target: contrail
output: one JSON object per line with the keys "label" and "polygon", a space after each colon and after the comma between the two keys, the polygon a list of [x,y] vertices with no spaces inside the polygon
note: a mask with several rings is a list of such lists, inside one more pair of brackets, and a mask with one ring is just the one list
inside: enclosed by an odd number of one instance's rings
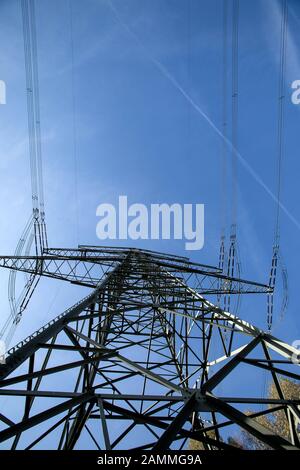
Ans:
{"label": "contrail", "polygon": [[181,94],[193,108],[209,125],[221,139],[225,142],[228,147],[237,157],[243,166],[253,178],[279,206],[281,209],[295,226],[300,230],[300,223],[286,207],[285,205],[281,203],[273,192],[264,182],[261,178],[247,161],[233,145],[231,141],[221,131],[210,118],[184,89],[180,84],[170,73],[161,62],[151,55],[139,38],[124,21],[123,21],[111,0],[107,0],[107,2],[114,14],[117,20],[145,53],[148,58],[173,85]]}

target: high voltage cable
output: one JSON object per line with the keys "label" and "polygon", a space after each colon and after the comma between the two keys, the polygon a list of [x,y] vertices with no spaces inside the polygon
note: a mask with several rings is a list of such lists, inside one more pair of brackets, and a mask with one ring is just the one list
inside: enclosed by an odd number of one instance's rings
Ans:
{"label": "high voltage cable", "polygon": [[[283,284],[283,298],[279,317],[279,321],[282,320],[288,303],[288,288],[287,271],[282,260],[282,256],[280,252],[280,216],[282,180],[282,163],[284,155],[284,133],[285,115],[284,110],[285,98],[284,93],[286,69],[286,56],[287,36],[288,14],[288,7],[287,0],[282,0],[282,13],[281,28],[280,51],[279,73],[278,92],[278,110],[277,133],[277,173],[276,177],[277,193],[277,202],[275,212],[275,220],[274,233],[273,250],[270,273],[269,283],[270,287],[275,288],[278,271],[280,267],[281,269]],[[272,291],[267,297],[267,327],[270,332],[273,326],[274,304],[274,295]]]}
{"label": "high voltage cable", "polygon": [[77,128],[76,109],[75,86],[75,70],[74,52],[74,34],[73,15],[72,0],[69,0],[69,6],[70,28],[71,57],[71,76],[72,104],[73,122],[72,120],[73,134],[73,147],[74,169],[74,181],[75,191],[76,213],[76,225],[77,245],[79,242],[79,213],[78,184],[78,179],[77,175],[78,171],[78,167],[77,136]]}
{"label": "high voltage cable", "polygon": [[[237,155],[236,150],[238,147],[238,68],[239,42],[239,0],[233,0],[232,5],[232,45],[231,92],[232,101],[231,114],[232,152],[231,153],[231,218],[230,241],[228,253],[227,268],[226,272],[228,276],[234,277],[236,273],[240,274],[240,265],[236,232],[237,220]],[[229,293],[224,296],[224,308],[229,311],[231,310],[231,297]],[[240,296],[238,296],[235,308],[235,313],[237,313],[240,302]],[[224,61],[227,60],[224,56]],[[227,138],[225,134],[225,140]]]}
{"label": "high voltage cable", "polygon": [[[223,137],[222,156],[222,164],[221,171],[222,175],[221,190],[221,233],[219,257],[219,268],[226,274],[233,277],[236,273],[240,274],[240,266],[237,241],[236,239],[237,191],[237,152],[238,102],[238,61],[239,19],[239,0],[233,0],[232,5],[232,28],[231,41],[232,45],[231,70],[231,131],[232,135],[231,158],[231,188],[228,186],[227,164],[228,152],[227,144],[228,136],[228,109],[227,104],[228,82],[227,76],[228,70],[228,2],[225,0],[223,3],[223,59],[222,64],[223,70],[222,74],[223,76],[222,93],[223,97],[222,104],[222,133]],[[229,250],[225,248],[227,212],[227,193],[229,193],[229,189],[231,189],[231,221]],[[224,308],[229,311],[231,308],[231,298],[230,294],[225,292],[223,298]],[[235,307],[235,314],[238,310],[241,296],[237,296],[237,301]],[[226,343],[228,342],[227,331],[225,328],[223,335]],[[232,342],[232,334],[229,339],[228,352],[229,354]],[[220,304],[222,296],[218,295],[218,301]]]}
{"label": "high voltage cable", "polygon": [[[32,213],[24,229],[15,251],[15,256],[20,256],[24,252],[29,254],[34,239],[35,247],[36,254],[42,253],[48,246],[45,216],[41,141],[40,116],[39,91],[39,82],[37,58],[37,44],[35,10],[35,4],[34,0],[21,0],[25,66],[28,122],[29,149],[32,205]],[[9,344],[15,330],[23,312],[27,305],[39,280],[39,276],[35,275],[28,276],[25,280],[25,285],[16,301],[16,272],[12,272],[9,277],[8,286],[8,295],[10,307],[10,315],[0,331],[0,337],[2,338],[6,335],[6,344]]]}
{"label": "high voltage cable", "polygon": [[[228,1],[224,0],[223,5],[223,58],[222,69],[223,67],[222,75],[223,79],[222,86],[222,93],[223,97],[222,104],[222,123],[223,135],[227,138],[227,88],[228,84],[227,75],[227,67],[228,29]],[[221,186],[222,184],[221,195],[221,235],[225,238],[226,217],[227,209],[227,157],[228,151],[227,146],[225,141],[222,141],[222,179]]]}
{"label": "high voltage cable", "polygon": [[34,0],[22,0],[21,7],[22,5],[23,30],[26,79],[27,97],[28,125],[29,139],[30,164],[31,174],[32,196],[33,213],[36,242],[36,251],[43,251],[44,247],[47,247],[47,237],[45,219],[43,180],[41,148],[40,114],[39,97],[39,86],[37,56],[37,45],[35,19],[35,7]]}
{"label": "high voltage cable", "polygon": [[[287,0],[283,0],[283,4],[282,8],[283,12],[281,30],[280,60],[280,71],[278,97],[278,136],[277,134],[278,142],[278,156],[277,179],[277,200],[280,201],[281,197],[281,182],[282,162],[284,150],[284,92],[286,69],[286,56],[287,34],[288,10]],[[278,202],[276,209],[276,219],[274,237],[274,244],[279,244],[280,222],[280,207]]]}
{"label": "high voltage cable", "polygon": [[[228,155],[227,146],[224,140],[222,140],[221,161],[221,180],[220,203],[220,208],[221,214],[220,218],[221,226],[221,231],[219,255],[219,268],[223,273],[226,260],[225,245],[226,234],[227,196],[228,187],[227,182],[227,157]],[[227,75],[227,67],[228,29],[228,1],[224,0],[223,2],[222,47],[223,60],[222,61],[222,75],[221,73],[222,81],[222,130],[225,137],[227,136],[227,88],[228,84]],[[222,296],[218,294],[218,303],[220,303]]]}
{"label": "high voltage cable", "polygon": [[[232,23],[232,144],[234,149],[238,149],[238,90],[238,65],[239,43],[239,0],[233,0]],[[232,230],[235,231],[237,212],[237,158],[236,153],[232,150],[232,199],[231,203],[232,219]]]}

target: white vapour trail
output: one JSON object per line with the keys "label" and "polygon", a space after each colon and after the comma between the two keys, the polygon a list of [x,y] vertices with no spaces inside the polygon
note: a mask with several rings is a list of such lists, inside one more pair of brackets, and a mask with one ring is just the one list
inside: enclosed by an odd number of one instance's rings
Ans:
{"label": "white vapour trail", "polygon": [[145,53],[148,58],[173,85],[177,89],[193,108],[209,125],[214,131],[226,144],[229,148],[237,157],[243,166],[253,178],[280,207],[281,209],[295,226],[300,230],[300,223],[281,201],[278,201],[277,197],[270,188],[266,185],[262,179],[242,155],[233,145],[229,138],[223,135],[222,131],[218,128],[210,118],[193,99],[183,88],[180,84],[170,73],[161,62],[151,55],[139,38],[124,21],[123,21],[111,0],[107,0],[107,1],[117,20]]}

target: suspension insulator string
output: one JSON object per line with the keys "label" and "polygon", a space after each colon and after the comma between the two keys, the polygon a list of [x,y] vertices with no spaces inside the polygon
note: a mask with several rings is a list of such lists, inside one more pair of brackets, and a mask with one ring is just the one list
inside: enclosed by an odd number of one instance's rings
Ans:
{"label": "suspension insulator string", "polygon": [[[221,155],[222,159],[221,164],[221,189],[220,193],[221,227],[220,247],[219,258],[219,267],[223,273],[225,258],[225,238],[226,236],[225,231],[227,215],[227,162],[228,152],[225,140],[222,140],[222,151]],[[227,74],[227,60],[228,38],[228,1],[224,0],[223,5],[223,33],[222,40],[223,58],[222,69],[222,94],[223,98],[222,103],[222,127],[223,135],[227,138],[227,89],[228,85]]]}
{"label": "suspension insulator string", "polygon": [[[240,276],[240,266],[237,239],[237,161],[236,150],[238,146],[238,76],[239,36],[239,0],[233,0],[232,5],[232,91],[231,95],[232,101],[231,131],[232,135],[231,172],[231,221],[230,236],[227,260],[226,272],[227,276],[232,277]],[[224,309],[227,311],[231,311],[231,305],[230,284],[226,287],[229,292],[224,295]],[[237,300],[234,313],[237,313],[241,296],[237,293]]]}

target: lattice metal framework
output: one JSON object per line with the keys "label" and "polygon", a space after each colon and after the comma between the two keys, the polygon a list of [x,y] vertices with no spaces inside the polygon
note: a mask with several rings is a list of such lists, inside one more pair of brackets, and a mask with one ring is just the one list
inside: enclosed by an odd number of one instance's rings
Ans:
{"label": "lattice metal framework", "polygon": [[[0,366],[0,440],[2,448],[23,449],[145,449],[162,450],[187,447],[190,439],[201,441],[206,449],[226,449],[231,447],[227,442],[226,431],[239,426],[273,449],[299,449],[300,400],[287,400],[280,385],[280,376],[299,380],[296,349],[232,314],[221,309],[210,297],[220,298],[224,294],[268,293],[271,289],[265,285],[224,276],[218,268],[193,263],[186,258],[138,249],[81,246],[76,249],[46,249],[42,256],[0,257],[0,266],[29,273],[37,277],[46,276],[90,287],[91,293],[38,331],[8,351],[5,364]],[[260,424],[256,417],[284,411],[290,437],[286,440]],[[261,370],[266,370],[278,393],[277,400],[259,396],[261,387],[253,385]],[[223,395],[226,388],[232,393]]]}

